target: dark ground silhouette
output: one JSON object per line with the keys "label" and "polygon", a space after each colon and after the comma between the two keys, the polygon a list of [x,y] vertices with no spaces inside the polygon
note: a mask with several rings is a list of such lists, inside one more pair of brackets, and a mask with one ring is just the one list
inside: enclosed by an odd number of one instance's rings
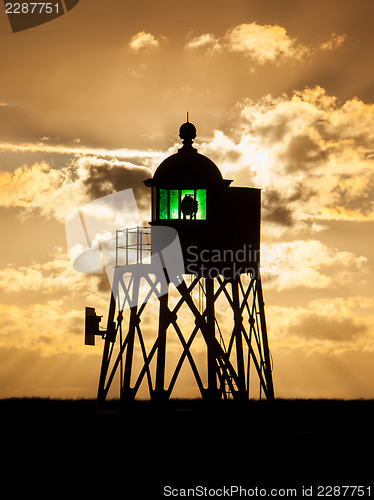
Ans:
{"label": "dark ground silhouette", "polygon": [[14,493],[23,491],[50,497],[62,494],[87,497],[92,494],[110,496],[120,494],[120,499],[151,498],[163,498],[163,489],[166,484],[181,489],[200,485],[213,488],[236,485],[247,488],[262,487],[293,488],[313,485],[370,485],[373,477],[372,459],[374,432],[373,428],[374,400],[299,400],[251,401],[240,404],[230,401],[210,405],[200,400],[173,400],[162,406],[156,406],[148,401],[136,401],[122,414],[97,414],[95,400],[55,400],[30,398],[0,400],[0,411],[3,434],[1,450],[3,489],[10,485]]}

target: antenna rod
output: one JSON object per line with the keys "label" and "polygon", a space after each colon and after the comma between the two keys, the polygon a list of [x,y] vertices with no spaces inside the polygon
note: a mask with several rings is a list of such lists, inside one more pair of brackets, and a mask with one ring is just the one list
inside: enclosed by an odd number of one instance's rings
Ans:
{"label": "antenna rod", "polygon": [[187,124],[189,121],[189,113],[187,110]]}

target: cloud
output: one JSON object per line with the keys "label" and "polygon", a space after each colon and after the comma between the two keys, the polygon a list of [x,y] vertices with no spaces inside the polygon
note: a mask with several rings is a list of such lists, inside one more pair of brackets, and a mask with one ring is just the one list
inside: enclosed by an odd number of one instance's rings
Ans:
{"label": "cloud", "polygon": [[222,38],[217,38],[213,33],[208,33],[192,38],[186,45],[187,50],[203,50],[211,54],[225,51],[229,53],[237,53],[250,58],[260,64],[277,61],[281,57],[301,58],[309,50],[304,46],[296,41],[298,40],[289,37],[285,29],[276,25],[258,25],[256,22],[248,24],[242,24],[228,30]]}
{"label": "cloud", "polygon": [[276,189],[269,189],[267,191],[262,204],[262,209],[264,213],[264,220],[270,222],[284,226],[292,226],[294,223],[294,219],[292,207],[291,203],[291,199],[295,199],[293,194],[291,198],[280,194]]}
{"label": "cloud", "polygon": [[151,175],[148,168],[136,165],[126,161],[121,161],[115,158],[109,159],[82,156],[73,160],[71,164],[61,169],[54,169],[47,163],[38,163],[31,166],[26,165],[18,168],[13,172],[0,172],[0,191],[1,195],[0,206],[7,207],[18,207],[23,209],[22,214],[26,215],[35,211],[47,217],[53,217],[63,223],[67,216],[76,209],[97,198],[124,189],[133,188],[139,202],[139,208],[145,207],[149,194],[142,182]]}
{"label": "cloud", "polygon": [[368,259],[364,256],[358,256],[351,252],[340,251],[317,240],[296,240],[291,242],[263,243],[261,257],[262,265],[262,272],[268,287],[281,290],[299,287],[316,289],[337,288],[342,284],[347,284],[352,280],[357,281],[357,274],[364,271]]}
{"label": "cloud", "polygon": [[64,303],[59,300],[48,300],[41,304],[35,304],[21,306],[15,305],[0,306],[0,326],[2,333],[0,337],[0,347],[9,349],[13,347],[20,349],[24,348],[33,351],[37,351],[45,355],[56,353],[84,352],[84,321],[83,306],[80,311],[72,308],[68,312],[64,308]]}
{"label": "cloud", "polygon": [[193,38],[186,44],[186,48],[190,50],[202,49],[210,53],[221,52],[222,47],[219,41],[214,34],[207,33]]}
{"label": "cloud", "polygon": [[131,40],[129,44],[130,49],[135,52],[143,51],[146,52],[150,52],[159,49],[159,41],[155,37],[155,36],[151,34],[144,31],[141,31],[134,35]]}
{"label": "cloud", "polygon": [[[341,206],[337,205],[332,207],[322,207],[319,215],[315,218],[327,221],[335,220],[356,221],[354,222],[373,221],[373,215],[372,210],[366,214],[361,210],[349,210]],[[372,206],[372,201],[369,201],[370,205]]]}
{"label": "cloud", "polygon": [[249,24],[241,24],[227,31],[224,38],[224,44],[229,52],[236,52],[252,58],[261,64],[268,62],[275,62],[279,57],[288,56],[286,57],[300,58],[307,52],[307,48],[294,39],[289,37],[285,28],[275,25],[259,25],[254,22]]}
{"label": "cloud", "polygon": [[281,59],[288,58],[299,60],[314,53],[318,50],[329,51],[339,48],[346,38],[344,34],[338,35],[333,33],[327,41],[320,44],[318,48],[315,48],[304,45],[295,38],[290,37],[285,28],[278,25],[260,25],[255,22],[241,24],[227,30],[223,37],[219,38],[214,33],[207,33],[191,38],[184,47],[188,50],[199,50],[209,54],[221,53],[223,52],[240,54],[251,59],[258,64],[262,65],[266,63],[278,63]]}
{"label": "cloud", "polygon": [[134,165],[128,162],[119,161],[114,159],[110,161],[105,159],[90,157],[82,157],[77,161],[78,167],[78,171],[82,172],[81,179],[90,200],[93,200],[112,193],[118,191],[131,188],[134,192],[139,208],[146,208],[150,202],[150,193],[143,183],[145,179],[151,176],[151,172],[148,168]]}
{"label": "cloud", "polygon": [[214,133],[214,137],[202,143],[199,150],[217,162],[226,177],[247,185],[261,188],[263,200],[263,220],[283,228],[297,227],[323,220],[374,220],[374,159],[371,153],[374,139],[374,105],[365,103],[355,98],[342,103],[318,86],[297,91],[290,95],[273,96],[268,95],[257,101],[246,99],[236,105],[232,112],[227,126]]}
{"label": "cloud", "polygon": [[73,294],[87,290],[87,281],[82,279],[82,275],[73,270],[69,257],[60,248],[55,248],[53,260],[42,263],[33,263],[28,266],[24,266],[16,267],[10,264],[5,268],[0,270],[0,290],[7,293],[30,292],[39,292],[45,294],[53,294],[59,292]]}
{"label": "cloud", "polygon": [[287,307],[268,304],[266,309],[267,323],[272,336],[271,344],[273,349],[291,352],[302,351],[308,355],[314,352],[337,354],[354,349],[363,352],[373,352],[373,324],[374,314],[373,301],[364,296],[332,297],[332,298],[325,297],[310,301],[305,307],[295,303]]}
{"label": "cloud", "polygon": [[[84,155],[96,157],[111,158],[126,160],[133,159],[131,160],[139,159],[143,160],[143,163],[148,164],[151,162],[159,162],[166,157],[164,153],[156,151],[123,148],[119,149],[113,149],[95,148],[80,146],[75,146],[73,147],[65,145],[49,144],[45,144],[46,140],[50,141],[50,138],[45,136],[41,138],[39,142],[31,143],[13,144],[15,143],[0,143],[0,152],[27,153],[50,153],[58,155],[65,155],[80,156]],[[79,138],[72,141],[76,144],[80,142]]]}
{"label": "cloud", "polygon": [[366,103],[356,97],[346,101],[340,106],[335,106],[331,111],[324,119],[322,125],[327,138],[334,140],[341,139],[353,141],[358,146],[372,150],[374,135],[373,123],[374,117],[374,103]]}
{"label": "cloud", "polygon": [[356,340],[359,337],[367,334],[369,329],[367,323],[354,317],[330,317],[319,314],[311,314],[306,316],[297,324],[290,328],[290,332],[305,338],[332,341],[336,342]]}
{"label": "cloud", "polygon": [[321,43],[317,46],[308,46],[302,43],[296,38],[290,36],[284,27],[277,25],[261,25],[254,22],[252,23],[244,23],[228,29],[222,37],[218,37],[213,33],[206,33],[195,36],[186,43],[185,48],[190,51],[199,51],[208,55],[221,54],[237,54],[247,58],[255,64],[262,65],[269,63],[278,64],[282,61],[287,60],[301,60],[308,56],[311,56],[321,51],[332,51],[338,49],[346,39],[348,35],[332,33],[327,41]]}
{"label": "cloud", "polygon": [[0,348],[7,348],[28,349],[39,352],[45,355],[56,353],[77,353],[88,354],[84,350],[84,306],[93,304],[101,311],[106,312],[110,289],[109,285],[103,286],[106,275],[90,275],[77,272],[73,269],[67,252],[56,246],[47,257],[46,262],[33,262],[26,266],[18,266],[10,265],[0,270],[0,290],[6,298],[6,302],[0,305]]}
{"label": "cloud", "polygon": [[336,33],[333,33],[327,41],[320,44],[320,49],[323,50],[331,51],[336,49],[340,47],[345,40],[346,40],[347,36],[346,34],[337,35]]}

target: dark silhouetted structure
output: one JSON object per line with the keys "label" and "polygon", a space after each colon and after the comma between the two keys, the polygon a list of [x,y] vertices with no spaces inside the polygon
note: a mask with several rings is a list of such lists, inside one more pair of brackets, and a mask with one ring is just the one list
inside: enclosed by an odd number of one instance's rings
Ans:
{"label": "dark silhouetted structure", "polygon": [[[171,397],[176,383],[182,378],[187,389],[193,380],[203,398],[209,400],[226,399],[247,400],[258,385],[260,398],[274,399],[271,358],[268,343],[260,273],[260,189],[230,186],[232,181],[224,179],[218,167],[207,157],[198,153],[192,144],[196,136],[196,127],[187,121],[179,128],[183,147],[160,163],[152,178],[143,181],[152,191],[152,214],[150,227],[129,229],[117,232],[117,256],[106,332],[99,332],[99,318],[91,307],[86,310],[86,343],[91,344],[95,334],[103,334],[105,341],[97,400],[101,404],[119,388],[121,403],[135,398],[142,387],[147,386],[151,399],[164,400]],[[184,273],[180,273],[168,257],[171,248],[179,248],[183,257]],[[152,264],[157,257],[164,271],[162,278],[153,271]],[[182,372],[182,366],[189,365],[193,375]],[[129,256],[132,250],[137,250],[132,262]],[[158,299],[150,303],[151,296]],[[174,239],[177,233],[179,242]]]}

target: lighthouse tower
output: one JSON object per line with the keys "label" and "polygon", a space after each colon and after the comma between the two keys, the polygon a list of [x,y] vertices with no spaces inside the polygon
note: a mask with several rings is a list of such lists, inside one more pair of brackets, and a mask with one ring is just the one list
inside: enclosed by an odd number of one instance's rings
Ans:
{"label": "lighthouse tower", "polygon": [[[189,386],[192,379],[201,398],[210,400],[229,399],[243,400],[254,397],[274,398],[271,355],[269,349],[260,273],[260,225],[261,191],[255,188],[231,186],[232,181],[224,178],[214,162],[197,151],[192,145],[196,135],[196,127],[188,121],[180,127],[179,135],[183,143],[181,148],[162,162],[151,178],[143,181],[152,191],[151,219],[148,228],[119,229],[117,237],[117,254],[106,331],[100,333],[105,338],[97,401],[102,405],[114,386],[119,387],[121,403],[135,398],[139,393],[140,387],[145,385],[151,399],[166,400],[173,397],[173,392],[186,364],[190,367]],[[86,339],[98,334],[98,324],[100,319],[92,308],[86,308]],[[179,254],[183,264],[183,270],[168,263]],[[136,262],[128,262],[129,251],[136,248]]]}

